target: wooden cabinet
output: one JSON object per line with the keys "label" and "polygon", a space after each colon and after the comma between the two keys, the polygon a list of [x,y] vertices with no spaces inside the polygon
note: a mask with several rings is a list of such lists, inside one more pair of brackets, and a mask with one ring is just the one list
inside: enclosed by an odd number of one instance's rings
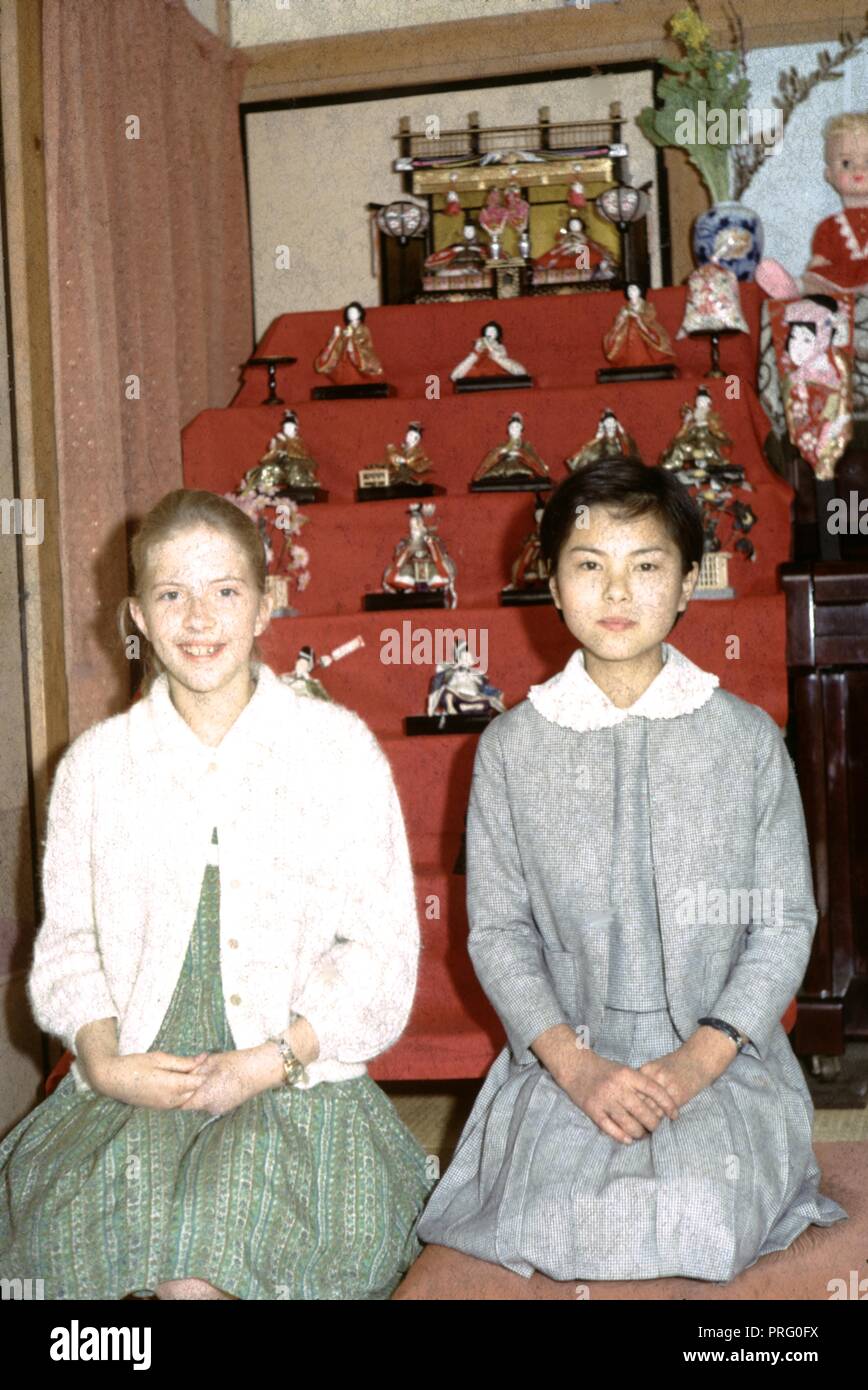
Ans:
{"label": "wooden cabinet", "polygon": [[792,1039],[795,1051],[833,1058],[842,1055],[847,1039],[868,1039],[868,564],[797,561],[780,567],[788,608],[787,660],[790,682],[790,734],[810,838],[819,921],[811,958],[799,998],[798,1024]]}

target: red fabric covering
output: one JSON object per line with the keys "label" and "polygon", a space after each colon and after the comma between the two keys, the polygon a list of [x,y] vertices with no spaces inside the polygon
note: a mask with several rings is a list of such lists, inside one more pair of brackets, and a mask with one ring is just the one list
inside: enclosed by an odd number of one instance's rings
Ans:
{"label": "red fabric covering", "polygon": [[[525,416],[525,435],[548,464],[555,482],[567,475],[563,460],[594,434],[602,409],[612,407],[635,440],[646,463],[655,463],[680,424],[679,406],[692,399],[710,360],[707,341],[684,340],[676,344],[681,380],[597,386],[593,372],[605,364],[600,340],[624,301],[619,292],[500,301],[373,308],[365,320],[397,398],[313,402],[309,390],[325,382],[311,367],[341,313],[328,311],[281,316],[266,333],[257,351],[298,356],[297,365],[278,369],[278,391],[299,414],[300,432],[316,460],[330,502],[301,508],[309,519],[300,541],[311,551],[309,588],[292,600],[302,617],[275,620],[261,643],[266,660],[279,672],[290,670],[300,647],[309,642],[319,654],[361,633],[367,646],[325,673],[330,694],[362,715],[382,740],[399,786],[416,871],[423,949],[417,996],[409,1026],[398,1045],[371,1065],[377,1079],[441,1078],[482,1075],[503,1042],[503,1029],[480,989],[466,954],[465,878],[451,874],[463,829],[476,739],[472,736],[403,737],[403,716],[424,712],[431,667],[383,662],[388,631],[411,635],[421,629],[474,629],[487,633],[489,677],[512,705],[563,666],[576,645],[552,607],[501,609],[497,599],[522,540],[532,526],[533,494],[468,494],[468,481],[488,449],[506,439],[506,422],[514,409]],[[736,383],[706,382],[754,491],[748,498],[759,519],[750,534],[758,555],[754,564],[737,556],[729,565],[736,601],[695,601],[675,628],[671,639],[692,661],[717,673],[726,689],[765,708],[781,726],[786,723],[785,604],[775,576],[778,564],[789,558],[791,489],[767,465],[760,449],[769,427],[753,389],[761,291],[751,284],[739,287],[751,333],[723,340],[723,369],[739,374]],[[406,501],[354,503],[357,471],[380,460],[387,442],[399,442],[414,418],[425,425],[424,446],[448,495],[436,500],[439,532],[457,565],[457,609],[362,613],[362,594],[380,589],[383,571],[406,527]],[[248,368],[246,381],[229,409],[203,411],[183,434],[184,484],[228,493],[265,451],[282,418],[282,407],[259,406],[267,391],[264,369]],[[534,388],[454,395],[448,372],[469,351],[483,323],[494,316],[503,326],[506,349],[527,366]],[[685,291],[679,288],[652,293],[659,319],[674,338],[682,317]],[[738,659],[727,659],[727,638],[740,638]],[[428,917],[431,893],[439,897],[440,917]],[[440,399],[428,399],[433,377],[439,378]]]}

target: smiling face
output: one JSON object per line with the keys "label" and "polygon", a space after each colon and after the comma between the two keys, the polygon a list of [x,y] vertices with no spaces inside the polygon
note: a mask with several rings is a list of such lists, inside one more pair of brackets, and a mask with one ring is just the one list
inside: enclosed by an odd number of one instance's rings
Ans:
{"label": "smiling face", "polygon": [[549,581],[553,598],[573,636],[599,661],[629,664],[657,648],[670,632],[678,612],[685,610],[699,574],[695,564],[687,576],[683,575],[681,552],[659,516],[653,513],[628,519],[596,504],[587,510],[588,525],[574,527],[561,547],[556,572]]}
{"label": "smiling face", "polygon": [[253,641],[266,628],[273,603],[270,597],[259,593],[244,550],[231,537],[207,525],[198,525],[179,532],[150,549],[140,599],[130,601],[131,614],[166,669],[172,693],[178,688],[201,696],[235,693],[248,683]]}

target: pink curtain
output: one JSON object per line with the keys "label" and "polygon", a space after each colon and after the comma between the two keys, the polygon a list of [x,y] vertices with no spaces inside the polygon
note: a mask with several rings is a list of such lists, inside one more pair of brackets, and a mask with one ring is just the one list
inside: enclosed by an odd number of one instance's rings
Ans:
{"label": "pink curtain", "polygon": [[127,531],[164,492],[182,485],[180,430],[202,408],[226,406],[238,387],[239,365],[253,349],[253,323],[248,224],[238,115],[246,58],[228,48],[194,19],[179,0],[43,0],[45,154],[66,663],[72,736],[130,702],[130,668],[115,627],[116,606],[128,591]]}

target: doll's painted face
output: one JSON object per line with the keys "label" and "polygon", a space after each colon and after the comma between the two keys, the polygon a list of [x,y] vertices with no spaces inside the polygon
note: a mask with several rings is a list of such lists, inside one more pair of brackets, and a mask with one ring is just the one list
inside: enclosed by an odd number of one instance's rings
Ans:
{"label": "doll's painted face", "polygon": [[141,599],[130,604],[133,617],[167,670],[171,690],[179,687],[202,696],[231,690],[248,680],[253,640],[266,628],[273,603],[270,597],[259,593],[244,550],[233,538],[204,524],[186,529],[151,547]]}
{"label": "doll's painted face", "polygon": [[561,548],[556,571],[549,582],[553,598],[573,636],[600,661],[631,662],[650,651],[667,638],[678,613],[685,610],[699,574],[697,565],[684,577],[681,554],[660,516],[650,513],[629,519],[602,505],[590,506],[586,524],[574,527]]}
{"label": "doll's painted face", "polygon": [[642,297],[640,287],[636,284],[632,283],[627,286],[627,296],[631,306],[636,307],[640,304]]}
{"label": "doll's painted face", "polygon": [[498,341],[498,329],[492,324],[490,324],[485,327],[484,336],[488,341],[493,342]]}
{"label": "doll's painted face", "polygon": [[284,435],[288,437],[293,438],[297,435],[298,429],[297,421],[289,419],[284,421],[282,428]]}
{"label": "doll's painted face", "polygon": [[796,366],[801,366],[812,358],[817,350],[817,339],[816,330],[809,325],[796,323],[792,325],[788,335],[786,350],[788,355]]}
{"label": "doll's painted face", "polygon": [[851,129],[838,132],[828,139],[826,154],[826,177],[848,206],[868,206],[868,130]]}
{"label": "doll's painted face", "polygon": [[420,444],[421,436],[418,430],[409,427],[405,435],[405,441],[408,447],[412,448]]}
{"label": "doll's painted face", "polygon": [[616,436],[618,425],[617,419],[611,415],[603,416],[602,424],[604,434],[608,439],[613,440]]}
{"label": "doll's painted face", "polygon": [[522,422],[518,420],[510,420],[508,424],[508,432],[510,437],[514,442],[518,442],[522,438],[523,427]]}
{"label": "doll's painted face", "polygon": [[361,321],[361,316],[358,308],[355,304],[348,306],[347,313],[347,319],[350,325],[356,325]]}

